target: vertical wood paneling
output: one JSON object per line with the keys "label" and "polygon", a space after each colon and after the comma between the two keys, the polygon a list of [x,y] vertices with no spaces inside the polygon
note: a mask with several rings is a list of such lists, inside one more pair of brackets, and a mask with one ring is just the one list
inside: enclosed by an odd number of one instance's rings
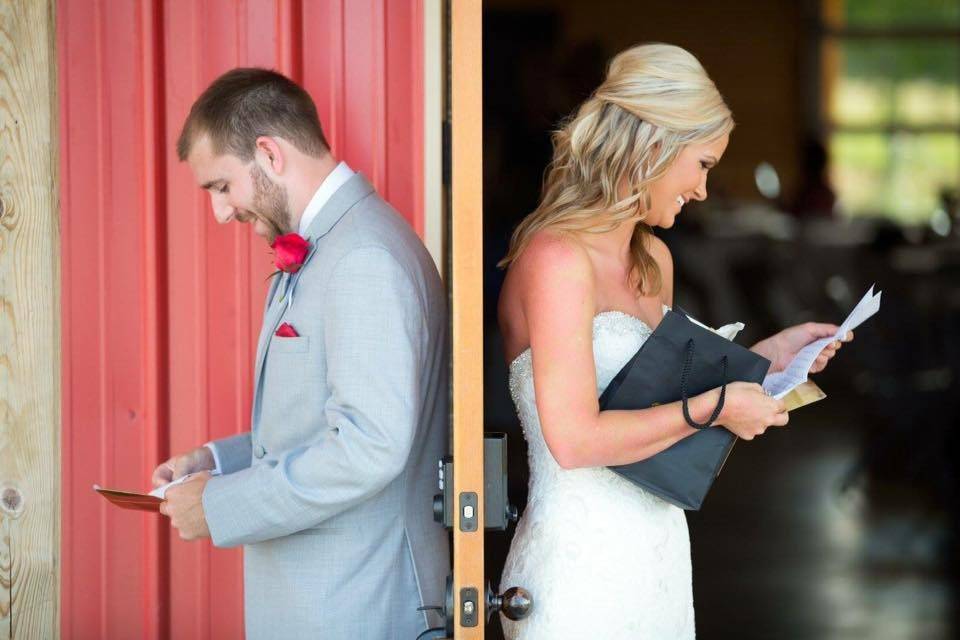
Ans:
{"label": "vertical wood paneling", "polygon": [[[142,90],[141,67],[134,55],[141,35],[136,5],[101,5],[97,15],[100,45],[98,146],[102,151],[97,179],[103,190],[102,223],[100,235],[104,299],[101,329],[104,351],[106,434],[103,450],[110,486],[139,486],[148,468],[145,452],[149,437],[144,427],[144,366],[145,292],[142,281],[143,263],[144,216],[139,215],[142,205],[143,150],[141,133],[144,123],[140,97]],[[106,544],[106,589],[110,592],[138,592],[147,580],[142,562],[131,565],[128,558],[141,557],[147,522],[143,516],[108,508],[104,511]],[[109,598],[105,606],[105,636],[114,638],[131,628],[143,629],[143,607],[130,607]],[[137,535],[128,535],[133,526]]]}
{"label": "vertical wood paneling", "polygon": [[[143,278],[146,235],[143,197],[147,173],[144,157],[144,69],[134,52],[141,50],[142,18],[135,4],[104,7],[98,3],[83,9],[60,6],[60,69],[69,69],[77,55],[90,62],[75,73],[61,72],[61,172],[67,178],[62,187],[64,250],[62,255],[64,299],[63,324],[70,329],[64,335],[64,469],[64,614],[60,628],[66,637],[114,636],[121,632],[150,638],[159,620],[154,609],[157,593],[156,553],[145,553],[145,545],[157,540],[157,523],[142,515],[107,509],[89,487],[94,483],[140,487],[156,455],[155,419],[146,412],[147,346],[154,342],[145,318],[148,302]],[[137,594],[137,598],[110,598],[111,593]],[[73,619],[68,613],[80,608],[87,616]]]}
{"label": "vertical wood paneling", "polygon": [[423,0],[397,2],[386,0],[312,0],[303,4],[302,50],[304,85],[314,98],[327,137],[336,155],[367,176],[419,233],[423,234]]}
{"label": "vertical wood paneling", "polygon": [[303,84],[302,43],[303,28],[302,21],[303,6],[300,0],[278,0],[277,10],[278,20],[277,32],[278,36],[278,48],[276,55],[279,62],[277,69],[297,82]]}
{"label": "vertical wood paneling", "polygon": [[[140,4],[140,20],[142,35],[139,43],[143,68],[143,174],[144,194],[143,211],[145,217],[143,251],[145,269],[144,283],[147,293],[145,307],[144,386],[146,433],[143,467],[149,470],[159,460],[164,460],[170,456],[167,394],[169,375],[166,359],[168,345],[166,321],[169,301],[167,294],[166,194],[166,168],[163,150],[166,144],[164,68],[163,5],[159,2]],[[170,620],[166,607],[170,584],[169,528],[162,519],[156,518],[150,521],[147,533],[144,562],[151,580],[145,584],[142,596],[146,628],[153,630],[152,637],[165,638],[169,636]]]}
{"label": "vertical wood paneling", "polygon": [[[169,457],[168,361],[167,318],[168,309],[167,294],[166,192],[166,167],[163,154],[153,152],[166,144],[164,73],[163,7],[160,2],[139,4],[141,31],[139,58],[142,62],[142,158],[143,210],[145,220],[143,250],[145,265],[153,265],[144,269],[145,305],[144,361],[145,401],[145,466],[147,470],[158,461]],[[146,517],[148,525],[144,541],[144,564],[146,575],[142,594],[145,637],[169,638],[169,528],[162,519]]]}
{"label": "vertical wood paneling", "polygon": [[[346,136],[344,78],[345,74],[344,21],[344,0],[316,0],[303,3],[303,53],[304,87],[314,98],[327,140],[335,153],[343,155],[344,140]],[[360,61],[350,61],[355,65]]]}
{"label": "vertical wood paneling", "polygon": [[[206,441],[206,369],[205,364],[207,328],[206,305],[206,251],[207,221],[203,215],[203,197],[193,184],[188,169],[175,157],[175,143],[179,127],[206,78],[202,62],[209,53],[202,48],[209,35],[203,24],[207,16],[205,3],[164,2],[165,65],[167,150],[164,154],[167,170],[167,223],[169,316],[166,320],[170,338],[168,357],[170,374],[169,397],[169,438],[171,454],[188,450]],[[170,626],[173,637],[198,638],[208,637],[210,609],[208,551],[205,544],[184,544],[173,531],[170,542],[170,590],[165,596],[170,604]],[[233,35],[228,13],[218,17],[216,34]]]}
{"label": "vertical wood paneling", "polygon": [[384,166],[389,168],[385,177],[383,189],[388,200],[404,207],[413,226],[424,236],[423,168],[424,164],[424,67],[423,56],[399,56],[392,52],[422,50],[424,37],[423,0],[412,0],[408,2],[386,2],[385,38],[382,52],[384,65],[381,75],[383,79],[384,94],[380,100],[386,120],[384,128],[385,141],[382,146]]}
{"label": "vertical wood paneling", "polygon": [[242,571],[240,550],[214,550],[208,542],[184,543],[157,516],[112,510],[88,489],[93,482],[131,488],[146,487],[152,467],[170,455],[249,428],[253,361],[270,267],[268,247],[244,225],[217,226],[206,198],[175,154],[175,141],[192,102],[214,77],[235,66],[273,67],[300,81],[312,93],[333,151],[369,177],[407,219],[422,233],[422,2],[319,0],[99,0],[59,0],[63,205],[64,445],[63,634],[68,637],[242,638]]}
{"label": "vertical wood paneling", "polygon": [[[382,22],[382,0],[354,0],[343,4],[344,39],[343,44],[346,70],[341,88],[346,106],[344,113],[346,129],[350,132],[339,145],[339,153],[356,169],[367,175],[378,189],[384,188],[380,182],[382,167],[381,155],[384,123],[381,116],[379,88],[381,80],[380,74],[379,43],[384,37],[382,33],[375,33],[375,24]],[[358,122],[366,123],[366,127],[357,127]]]}
{"label": "vertical wood paneling", "polygon": [[60,520],[60,391],[60,254],[57,152],[55,21],[53,1],[24,3],[0,1],[0,258],[0,638],[57,637],[58,631]]}
{"label": "vertical wood paneling", "polygon": [[[102,523],[104,508],[83,485],[83,480],[95,476],[103,466],[99,456],[99,444],[104,430],[100,404],[100,340],[98,334],[101,292],[99,286],[99,232],[100,218],[96,191],[88,187],[96,182],[97,130],[93,125],[98,103],[90,97],[95,86],[96,65],[79,65],[66,73],[72,56],[95,57],[96,28],[94,12],[77,11],[61,2],[58,13],[58,48],[60,96],[61,231],[62,235],[63,384],[62,511],[63,516],[62,633],[63,637],[80,637],[81,625],[95,633],[103,628],[104,581],[102,571]],[[74,221],[70,211],[87,211],[83,220]],[[84,618],[82,622],[69,614],[82,610]],[[69,526],[84,521],[85,527]]]}

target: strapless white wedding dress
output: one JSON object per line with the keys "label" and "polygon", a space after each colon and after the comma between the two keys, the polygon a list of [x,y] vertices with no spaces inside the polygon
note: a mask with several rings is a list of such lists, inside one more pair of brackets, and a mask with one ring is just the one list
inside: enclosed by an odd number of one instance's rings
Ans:
{"label": "strapless white wedding dress", "polygon": [[[527,441],[530,476],[528,504],[517,527],[500,582],[501,590],[517,585],[528,589],[534,599],[533,611],[527,619],[515,622],[500,616],[507,640],[590,640],[687,639],[695,637],[689,537],[684,511],[627,481],[605,467],[565,470],[555,462],[542,436],[535,398],[531,350],[526,350],[510,364],[510,388]],[[618,311],[599,313],[593,320],[593,345],[598,395],[650,335],[652,330],[639,319]]]}

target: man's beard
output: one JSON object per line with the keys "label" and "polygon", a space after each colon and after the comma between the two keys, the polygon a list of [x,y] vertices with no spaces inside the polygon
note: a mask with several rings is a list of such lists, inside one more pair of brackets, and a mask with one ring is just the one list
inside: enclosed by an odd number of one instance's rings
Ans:
{"label": "man's beard", "polygon": [[255,164],[250,170],[250,174],[254,189],[253,206],[256,212],[255,217],[267,225],[269,232],[268,242],[272,243],[275,237],[291,232],[291,218],[286,189],[270,180],[264,171]]}

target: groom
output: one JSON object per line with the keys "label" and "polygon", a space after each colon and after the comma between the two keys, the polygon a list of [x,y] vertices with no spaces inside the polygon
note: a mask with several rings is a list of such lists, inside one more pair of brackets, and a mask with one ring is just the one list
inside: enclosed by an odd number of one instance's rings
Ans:
{"label": "groom", "polygon": [[437,461],[446,453],[448,408],[448,358],[445,292],[431,257],[407,223],[379,196],[365,178],[332,156],[310,97],[302,88],[278,73],[260,69],[235,69],[219,77],[194,103],[176,146],[180,160],[187,161],[200,187],[209,192],[216,221],[247,223],[274,248],[279,273],[272,278],[258,344],[250,431],[210,443],[166,461],[153,474],[155,485],[193,473],[186,483],[170,488],[161,509],[186,540],[208,537],[220,548],[243,544],[246,638],[412,638],[439,622],[416,608],[442,603],[442,587],[449,570],[446,532],[432,521],[431,498],[436,486]]}

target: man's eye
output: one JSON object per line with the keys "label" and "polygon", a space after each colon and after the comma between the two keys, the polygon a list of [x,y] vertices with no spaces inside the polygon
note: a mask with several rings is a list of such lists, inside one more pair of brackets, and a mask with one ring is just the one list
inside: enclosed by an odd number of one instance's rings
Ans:
{"label": "man's eye", "polygon": [[226,186],[224,186],[218,189],[218,191],[219,193],[224,194],[228,193],[229,191],[228,187]]}
{"label": "man's eye", "polygon": [[710,168],[707,164],[706,162],[702,161],[700,163],[701,168],[705,170],[707,170]]}

